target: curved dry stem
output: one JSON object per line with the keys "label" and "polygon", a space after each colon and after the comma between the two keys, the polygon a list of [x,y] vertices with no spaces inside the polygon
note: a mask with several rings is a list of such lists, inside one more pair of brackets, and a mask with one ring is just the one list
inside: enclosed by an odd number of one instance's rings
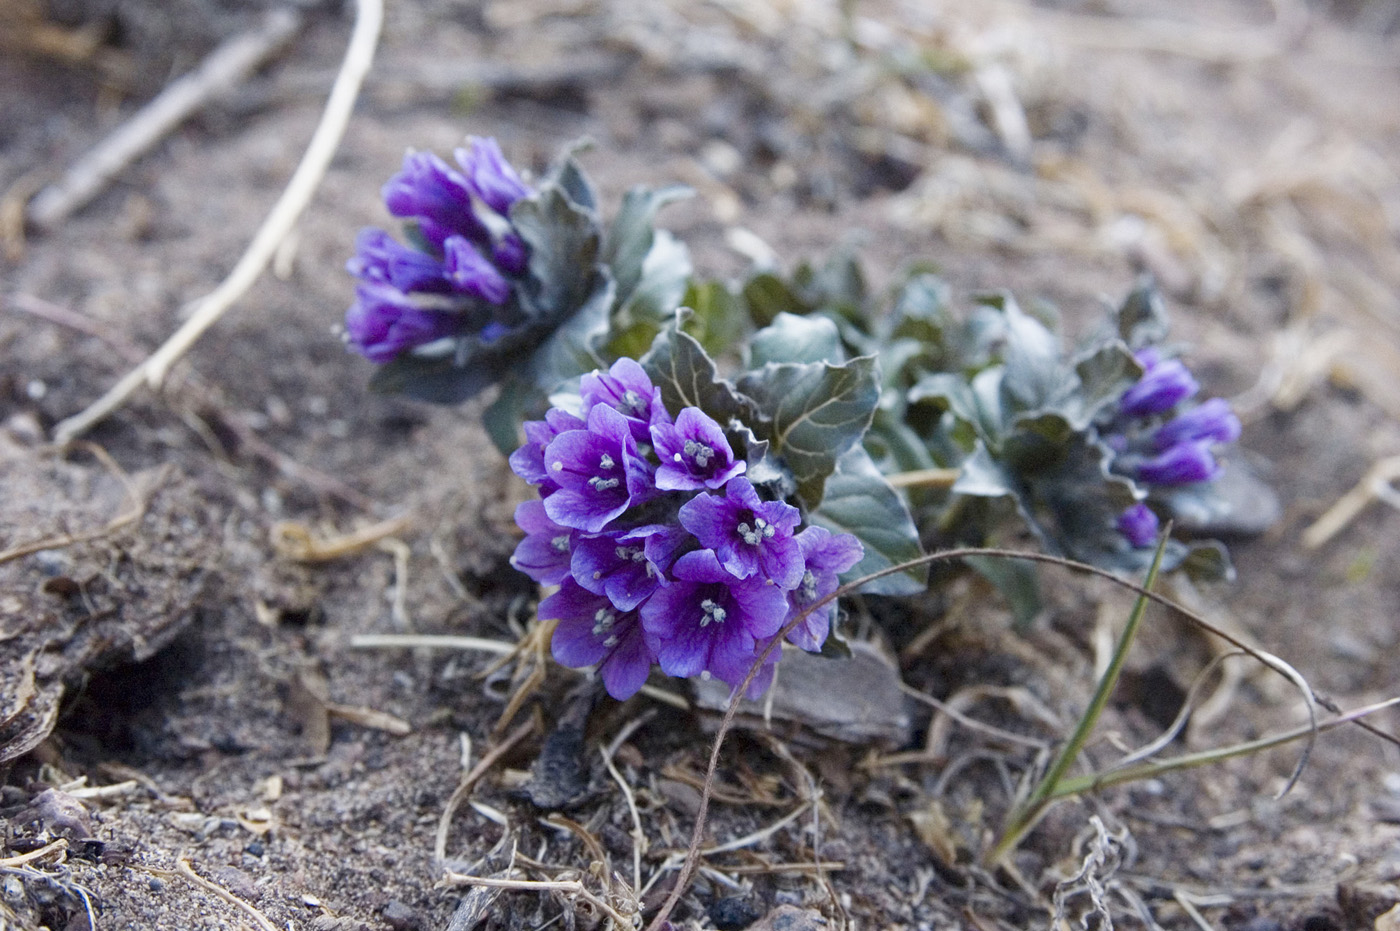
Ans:
{"label": "curved dry stem", "polygon": [[[869,582],[925,565],[977,556],[1020,559],[1057,566],[1104,578],[1146,599],[1170,609],[1193,625],[1218,637],[1291,681],[1305,693],[1311,724],[1290,739],[1317,733],[1343,723],[1356,723],[1375,735],[1394,743],[1400,743],[1392,736],[1362,720],[1360,715],[1350,714],[1321,726],[1316,721],[1317,697],[1296,669],[1271,654],[1251,646],[1178,603],[1105,569],[1071,559],[1041,553],[982,547],[964,547],[925,555],[917,559],[890,566],[846,584],[814,603],[786,624],[756,657],[745,679],[735,688],[715,736],[691,839],[682,868],[673,888],[645,931],[661,931],[666,927],[671,913],[688,886],[698,864],[712,790],[722,746],[737,714],[741,698],[774,649],[813,612],[844,596],[853,594]],[[1081,787],[1079,791],[1129,780],[1116,777],[1111,783],[1099,783]]]}

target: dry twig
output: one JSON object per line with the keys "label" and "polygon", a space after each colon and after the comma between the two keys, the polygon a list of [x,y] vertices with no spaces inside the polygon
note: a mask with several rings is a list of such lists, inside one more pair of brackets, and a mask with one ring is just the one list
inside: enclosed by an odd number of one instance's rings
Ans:
{"label": "dry twig", "polygon": [[142,384],[159,389],[171,368],[259,277],[279,245],[309,203],[343,135],[361,85],[374,57],[383,16],[382,0],[359,0],[355,25],[345,57],[320,121],[301,161],[284,192],[233,269],[217,288],[199,300],[192,315],[157,351],[119,381],[104,396],[83,411],[59,423],[55,429],[56,442],[68,443],[120,407]]}
{"label": "dry twig", "polygon": [[187,859],[182,858],[177,861],[177,872],[199,887],[239,909],[252,919],[264,931],[278,931],[275,925],[253,906],[225,889],[195,872]]}
{"label": "dry twig", "polygon": [[97,195],[118,174],[218,94],[242,80],[289,41],[301,25],[301,15],[291,9],[273,9],[256,29],[229,39],[214,50],[196,70],[175,80],[113,133],[73,164],[58,183],[43,190],[29,203],[27,219],[41,230],[52,230]]}

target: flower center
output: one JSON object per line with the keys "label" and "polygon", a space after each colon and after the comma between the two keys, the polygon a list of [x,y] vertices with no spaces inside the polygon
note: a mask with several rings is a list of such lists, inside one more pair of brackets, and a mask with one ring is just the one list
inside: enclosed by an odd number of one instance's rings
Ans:
{"label": "flower center", "polygon": [[622,480],[615,478],[603,478],[599,476],[593,476],[588,480],[587,484],[597,492],[602,492],[607,491],[620,485]]}
{"label": "flower center", "polygon": [[690,458],[697,469],[705,470],[711,461],[717,454],[715,449],[707,444],[693,439],[687,439],[684,444],[683,449],[684,456]]}
{"label": "flower center", "polygon": [[707,598],[701,602],[702,614],[699,625],[703,628],[711,623],[722,624],[726,620],[727,611],[713,600]]}
{"label": "flower center", "polygon": [[814,575],[811,570],[806,570],[801,580],[798,591],[799,601],[805,604],[815,601],[817,597],[816,580]]}
{"label": "flower center", "polygon": [[763,542],[763,540],[772,538],[776,532],[776,528],[762,518],[754,517],[752,526],[747,522],[741,522],[737,525],[736,530],[745,543],[756,546]]}
{"label": "flower center", "polygon": [[643,417],[646,413],[647,403],[632,389],[627,389],[622,396],[622,405],[626,409],[626,413],[639,417]]}
{"label": "flower center", "polygon": [[559,553],[565,553],[569,551],[570,547],[570,539],[568,534],[562,534],[551,539],[551,546]]}
{"label": "flower center", "polygon": [[614,468],[616,463],[609,453],[603,453],[600,459],[599,465],[599,469],[610,470]]}
{"label": "flower center", "polygon": [[605,608],[600,608],[595,614],[595,624],[592,629],[592,633],[596,636],[600,636],[610,631],[616,620],[616,614]]}

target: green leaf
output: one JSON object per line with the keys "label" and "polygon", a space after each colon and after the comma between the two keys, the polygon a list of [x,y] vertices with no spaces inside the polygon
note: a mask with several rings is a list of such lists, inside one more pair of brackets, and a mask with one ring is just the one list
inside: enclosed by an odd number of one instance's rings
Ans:
{"label": "green leaf", "polygon": [[1071,387],[1069,373],[1062,359],[1058,340],[1043,324],[1023,312],[1007,297],[1004,307],[1007,325],[1004,359],[1005,372],[1001,388],[1020,411],[1038,410],[1048,406],[1058,399]]}
{"label": "green leaf", "polygon": [[871,421],[880,395],[877,378],[877,362],[871,357],[859,357],[839,366],[826,363],[771,363],[740,378],[738,389],[753,400],[759,419],[754,431],[771,442],[774,453],[781,457],[807,492],[806,505],[814,508],[820,499],[820,480],[832,471],[838,458],[859,444]]}
{"label": "green leaf", "polygon": [[521,425],[528,415],[529,408],[538,395],[532,388],[521,383],[519,379],[509,378],[502,383],[498,395],[482,413],[482,423],[496,448],[507,457],[521,445],[522,439]]}
{"label": "green leaf", "polygon": [[829,362],[837,365],[845,361],[838,328],[832,320],[824,316],[798,316],[782,312],[767,326],[753,336],[750,349],[750,367],[757,368],[769,363],[800,363]]}
{"label": "green leaf", "polygon": [[749,321],[741,298],[726,285],[720,282],[699,282],[691,281],[680,304],[693,310],[693,314],[684,325],[684,330],[695,338],[710,355],[717,356],[738,346],[749,329]]}
{"label": "green leaf", "polygon": [[601,237],[594,215],[571,202],[560,187],[549,186],[531,196],[516,202],[511,211],[511,220],[517,232],[530,250],[528,266],[529,277],[522,289],[527,313],[537,319],[561,316],[582,305],[593,288]]}
{"label": "green leaf", "polygon": [[1083,431],[1104,408],[1117,402],[1125,390],[1140,378],[1143,370],[1123,343],[1116,340],[1098,348],[1082,358],[1074,366],[1079,382],[1079,388],[1061,409],[1075,430]]}
{"label": "green leaf", "polygon": [[[865,551],[862,560],[841,577],[846,582],[923,556],[915,525],[905,502],[885,479],[863,448],[856,446],[841,456],[826,483],[826,493],[820,506],[809,514],[810,521],[838,533],[852,533],[862,544]],[[861,591],[882,595],[909,595],[921,593],[927,587],[928,567],[921,565],[867,584]]]}
{"label": "green leaf", "polygon": [[751,278],[743,287],[742,295],[748,307],[751,319],[759,326],[767,326],[781,313],[808,314],[813,308],[804,302],[794,289],[780,277],[771,273],[761,273]]}
{"label": "green leaf", "polygon": [[596,217],[598,209],[596,192],[593,186],[573,156],[578,152],[590,147],[591,143],[582,140],[569,145],[561,158],[554,163],[543,180],[544,184],[556,186],[565,194],[572,203],[586,212]]}
{"label": "green leaf", "polygon": [[1117,312],[1118,335],[1131,347],[1136,348],[1158,343],[1166,338],[1168,331],[1168,320],[1164,304],[1151,278],[1144,277],[1124,300]]}
{"label": "green leaf", "polygon": [[[607,235],[601,259],[610,266],[617,284],[619,300],[625,302],[631,300],[634,291],[645,276],[645,265],[652,255],[657,234],[654,228],[655,214],[665,205],[690,196],[694,192],[683,186],[670,186],[659,189],[634,188],[625,194],[620,208]],[[685,247],[668,236],[672,244],[683,252]],[[686,261],[686,276],[690,275],[688,257]]]}
{"label": "green leaf", "polygon": [[981,497],[999,497],[1016,494],[1016,480],[1000,462],[990,454],[984,443],[979,440],[973,452],[960,466],[960,473],[952,488],[953,493]]}
{"label": "green leaf", "polygon": [[[603,364],[597,351],[608,332],[610,312],[613,303],[614,285],[605,267],[599,266],[593,273],[591,291],[559,327],[548,334],[529,358],[528,367],[534,383],[546,393],[551,392],[561,383],[587,373]],[[520,359],[506,358],[506,363],[520,364]]]}
{"label": "green leaf", "polygon": [[639,321],[661,326],[681,304],[693,270],[687,247],[665,230],[655,232],[651,247],[642,263],[640,276],[629,291],[624,292],[619,285],[618,298],[621,304],[616,316],[623,322]]}
{"label": "green leaf", "polygon": [[661,393],[667,409],[675,416],[685,407],[697,407],[721,424],[726,424],[736,416],[743,422],[750,421],[747,406],[730,382],[718,376],[715,363],[696,339],[681,330],[680,326],[686,316],[685,312],[676,314],[676,320],[656,337],[650,350],[639,361]]}

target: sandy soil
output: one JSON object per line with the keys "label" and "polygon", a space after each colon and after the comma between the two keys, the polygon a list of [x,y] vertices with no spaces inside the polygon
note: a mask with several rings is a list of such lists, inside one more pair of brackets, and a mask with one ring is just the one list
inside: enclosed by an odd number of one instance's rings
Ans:
{"label": "sandy soil", "polygon": [[[474,874],[577,881],[618,909],[659,905],[690,832],[715,717],[646,697],[594,707],[578,676],[525,654],[497,671],[493,652],[352,648],[367,633],[459,634],[511,645],[527,633],[534,592],[509,566],[513,505],[527,493],[486,441],[474,404],[443,410],[367,393],[368,365],[345,352],[333,331],[352,291],[343,267],[359,227],[387,222],[377,195],[407,147],[447,150],[467,133],[496,136],[513,161],[539,171],[564,142],[592,137],[584,162],[610,205],[632,184],[690,183],[699,195],[662,215],[709,276],[743,271],[732,231],[746,229],[790,261],[860,242],[877,282],[914,258],[936,261],[960,298],[991,287],[1054,303],[1077,332],[1149,270],[1168,290],[1177,331],[1211,392],[1232,397],[1247,419],[1243,448],[1281,495],[1284,518],[1264,537],[1230,541],[1240,578],[1231,586],[1173,594],[1301,670],[1320,694],[1348,709],[1397,694],[1400,516],[1377,502],[1318,549],[1304,546],[1302,532],[1377,461],[1400,454],[1400,13],[1394,2],[1043,2],[827,3],[405,0],[391,3],[379,56],[339,155],[275,267],[193,351],[163,394],[142,393],[70,450],[47,445],[53,425],[95,399],[179,325],[183,308],[226,274],[300,158],[349,35],[351,12],[310,6],[291,46],[175,132],[55,231],[8,243],[0,301],[0,551],[49,540],[40,551],[0,559],[0,773],[0,926],[24,929],[489,929],[607,927],[597,905],[567,891],[475,891],[440,883],[434,836],[462,775],[523,721],[535,726],[492,766],[447,826],[447,865]],[[909,702],[886,709],[907,737],[847,742],[787,723],[744,730],[726,744],[708,832],[716,851],[674,915],[678,927],[1019,928],[1077,921],[1099,902],[1123,926],[1367,930],[1400,900],[1400,750],[1353,727],[1321,736],[1296,786],[1280,799],[1298,752],[1284,749],[1112,790],[1056,808],[1002,872],[976,867],[1032,754]],[[0,61],[0,183],[11,211],[224,37],[256,25],[259,9],[182,0],[153,20],[150,2],[114,1],[13,5]],[[1022,636],[996,598],[969,586],[911,601],[857,606],[910,687],[1031,738],[1064,737],[1091,690],[1097,650],[1126,612],[1122,593],[1048,573],[1049,616]],[[1154,613],[1089,757],[1103,765],[1164,726],[1214,647],[1187,626]],[[1183,740],[1194,748],[1253,738],[1302,721],[1296,690],[1236,660],[1239,673]],[[400,517],[375,543],[320,562],[292,559],[296,528],[327,539]],[[34,31],[87,25],[97,40],[60,58]],[[535,671],[530,700],[505,724],[508,697]],[[180,863],[256,911],[254,915],[181,873]],[[68,849],[24,860],[57,837]],[[930,748],[912,763],[888,755]]]}

